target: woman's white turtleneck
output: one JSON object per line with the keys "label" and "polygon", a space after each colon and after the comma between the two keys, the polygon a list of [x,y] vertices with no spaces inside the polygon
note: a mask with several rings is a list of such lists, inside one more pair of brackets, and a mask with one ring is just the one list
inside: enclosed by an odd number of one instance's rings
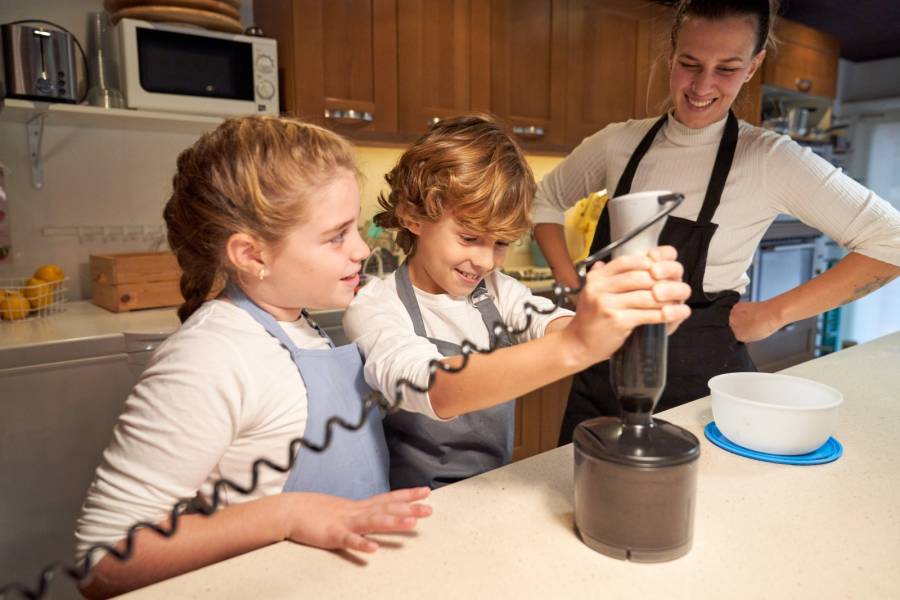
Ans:
{"label": "woman's white turtleneck", "polygon": [[[703,287],[706,292],[729,290],[743,292],[749,280],[746,272],[761,238],[778,213],[788,214],[823,232],[848,249],[900,266],[900,214],[888,203],[847,176],[842,171],[788,138],[741,121],[735,157],[719,206],[711,221],[720,225],[711,241]],[[532,212],[535,223],[564,223],[563,211],[590,193],[607,188],[611,196],[633,150],[655,122],[656,118],[612,124],[588,138],[540,182]],[[698,218],[725,124],[725,118],[702,129],[690,129],[671,115],[638,167],[630,191],[669,190],[685,194],[686,201],[672,214],[692,220]]]}

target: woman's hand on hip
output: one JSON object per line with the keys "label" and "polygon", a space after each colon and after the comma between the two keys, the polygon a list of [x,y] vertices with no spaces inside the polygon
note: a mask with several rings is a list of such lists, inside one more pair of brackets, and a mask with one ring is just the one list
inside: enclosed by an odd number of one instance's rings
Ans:
{"label": "woman's hand on hip", "polygon": [[426,487],[397,490],[362,500],[351,500],[334,496],[312,493],[284,493],[283,520],[285,527],[284,538],[302,544],[328,549],[345,549],[370,553],[378,550],[378,543],[365,537],[367,534],[406,531],[414,529],[419,519],[431,516],[432,510],[430,506],[418,503],[429,495],[430,490]]}
{"label": "woman's hand on hip", "polygon": [[739,302],[732,308],[729,318],[729,324],[737,340],[741,342],[752,342],[765,339],[780,329],[783,325],[771,309],[769,303],[764,302]]}
{"label": "woman's hand on hip", "polygon": [[689,316],[691,310],[683,303],[690,295],[690,286],[680,281],[684,270],[676,260],[675,248],[661,246],[645,256],[622,256],[606,264],[597,262],[588,273],[576,306],[576,315],[563,330],[586,356],[595,362],[606,359],[619,348],[636,326],[666,322],[672,330]]}

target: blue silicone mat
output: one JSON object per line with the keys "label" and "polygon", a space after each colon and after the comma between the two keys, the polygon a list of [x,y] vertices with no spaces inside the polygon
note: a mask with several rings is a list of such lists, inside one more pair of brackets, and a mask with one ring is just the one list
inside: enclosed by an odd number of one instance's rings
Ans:
{"label": "blue silicone mat", "polygon": [[822,464],[834,461],[841,457],[843,453],[843,446],[831,436],[819,449],[809,453],[800,455],[781,455],[764,453],[751,450],[738,445],[727,439],[719,430],[714,421],[711,421],[704,429],[705,436],[715,445],[725,450],[741,456],[761,461],[783,464],[796,465],[811,465]]}

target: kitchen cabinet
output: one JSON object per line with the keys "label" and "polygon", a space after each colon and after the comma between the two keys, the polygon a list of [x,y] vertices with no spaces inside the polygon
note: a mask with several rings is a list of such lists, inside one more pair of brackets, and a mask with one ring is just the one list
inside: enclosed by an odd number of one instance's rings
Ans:
{"label": "kitchen cabinet", "polygon": [[515,461],[535,455],[557,447],[559,432],[565,410],[572,381],[572,377],[566,377],[528,394],[516,401],[515,437],[512,460]]}
{"label": "kitchen cabinet", "polygon": [[572,146],[611,123],[659,114],[661,102],[668,96],[666,56],[668,30],[671,24],[671,9],[649,3],[636,3],[624,0],[569,0],[567,15],[567,73],[566,142]]}
{"label": "kitchen cabinet", "polygon": [[[0,369],[0,490],[0,570],[5,576],[0,581],[19,579],[32,585],[43,567],[51,561],[71,556],[76,521],[89,486],[133,382],[128,354],[120,353]],[[50,598],[60,600],[81,598],[67,579],[53,586]]]}
{"label": "kitchen cabinet", "polygon": [[389,140],[397,131],[397,0],[349,0],[338,2],[326,0],[255,0],[254,5],[255,18],[266,34],[278,40],[279,68],[279,83],[285,112],[331,128],[353,138]]}
{"label": "kitchen cabinet", "polygon": [[492,112],[507,123],[526,151],[545,150],[565,151],[566,67],[566,0],[493,0],[490,5],[490,107]]}
{"label": "kitchen cabinet", "polygon": [[810,27],[782,19],[776,29],[776,35],[780,42],[775,52],[768,55],[765,62],[763,84],[812,95],[832,98],[836,96],[837,71],[840,49],[839,41],[835,37]]}
{"label": "kitchen cabinet", "polygon": [[421,134],[435,120],[471,112],[488,112],[490,108],[490,67],[488,61],[490,50],[490,4],[479,0],[398,0],[397,26],[398,44],[398,110],[399,130],[405,134]]}

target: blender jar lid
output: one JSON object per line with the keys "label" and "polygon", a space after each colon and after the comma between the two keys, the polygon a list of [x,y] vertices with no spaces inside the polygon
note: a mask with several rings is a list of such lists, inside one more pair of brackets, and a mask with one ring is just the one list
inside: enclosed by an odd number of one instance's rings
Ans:
{"label": "blender jar lid", "polygon": [[654,419],[649,425],[626,425],[620,419],[609,417],[600,417],[585,421],[577,426],[574,435],[575,450],[589,457],[631,466],[652,467],[666,467],[691,462],[700,456],[700,441],[690,432],[666,421]]}

